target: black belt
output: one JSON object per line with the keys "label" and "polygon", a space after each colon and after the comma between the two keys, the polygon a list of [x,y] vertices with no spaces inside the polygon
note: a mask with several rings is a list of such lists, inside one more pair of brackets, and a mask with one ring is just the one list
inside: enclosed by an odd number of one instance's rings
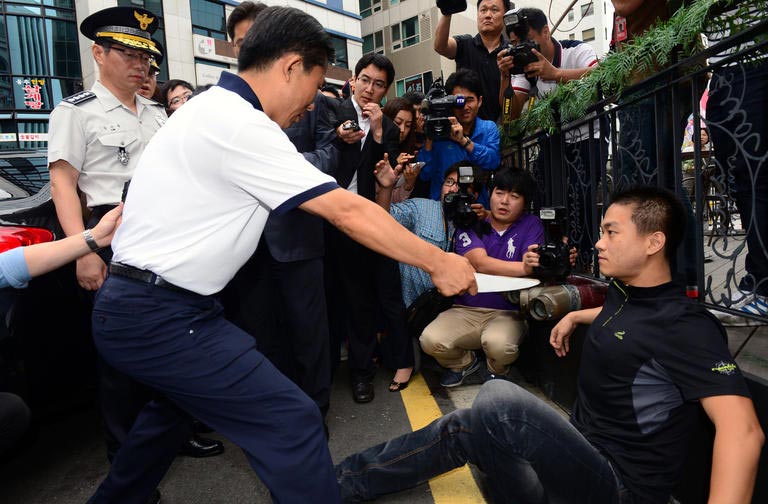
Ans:
{"label": "black belt", "polygon": [[199,296],[199,294],[175,285],[165,280],[151,271],[139,269],[128,265],[112,262],[109,268],[110,274],[127,278],[148,284],[154,285],[161,288],[177,292]]}

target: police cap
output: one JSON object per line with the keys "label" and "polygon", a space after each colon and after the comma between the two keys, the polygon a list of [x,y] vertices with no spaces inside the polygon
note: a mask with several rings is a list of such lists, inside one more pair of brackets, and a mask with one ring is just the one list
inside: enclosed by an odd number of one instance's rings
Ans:
{"label": "police cap", "polygon": [[162,53],[157,44],[150,36],[158,28],[159,22],[157,16],[145,9],[134,7],[111,7],[94,13],[89,16],[81,23],[80,28],[81,33],[88,38],[95,41],[103,40],[118,43],[130,48],[144,51],[160,57]]}

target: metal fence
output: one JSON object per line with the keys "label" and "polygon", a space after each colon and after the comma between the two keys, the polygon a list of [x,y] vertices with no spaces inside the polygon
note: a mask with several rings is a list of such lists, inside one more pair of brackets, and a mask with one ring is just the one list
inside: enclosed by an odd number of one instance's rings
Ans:
{"label": "metal fence", "polygon": [[[768,86],[768,22],[761,22],[624,90],[620,96],[607,98],[595,104],[584,118],[561,125],[556,134],[538,133],[516,141],[505,153],[503,165],[530,169],[539,183],[539,206],[562,206],[567,209],[569,238],[580,249],[577,270],[588,275],[601,276],[593,247],[599,236],[600,215],[612,191],[636,184],[652,184],[672,189],[681,197],[688,215],[687,229],[673,270],[687,283],[690,295],[727,314],[742,315],[737,300],[744,292],[764,310],[734,320],[746,323],[768,323],[768,305],[760,304],[768,293],[768,136],[766,90]],[[705,112],[699,105],[705,89],[710,93]],[[686,127],[692,140],[683,148]]]}

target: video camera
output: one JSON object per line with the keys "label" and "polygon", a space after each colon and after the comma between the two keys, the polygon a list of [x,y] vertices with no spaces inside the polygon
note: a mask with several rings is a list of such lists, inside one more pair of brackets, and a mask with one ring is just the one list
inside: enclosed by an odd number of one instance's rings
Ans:
{"label": "video camera", "polygon": [[539,215],[544,227],[544,243],[534,250],[539,256],[539,266],[534,268],[534,274],[540,278],[549,279],[563,279],[570,274],[570,255],[568,243],[563,242],[563,237],[567,235],[567,217],[565,207],[549,207],[540,209]]}
{"label": "video camera", "polygon": [[421,109],[424,116],[424,131],[426,138],[434,140],[450,138],[451,130],[451,124],[448,118],[455,115],[453,108],[460,108],[464,106],[465,100],[463,95],[446,95],[442,80],[442,76],[434,81],[421,105]]}
{"label": "video camera", "polygon": [[459,192],[450,192],[445,195],[443,201],[443,206],[445,217],[453,222],[456,227],[462,229],[472,228],[477,221],[477,214],[472,210],[471,206],[475,201],[475,197],[470,188],[474,182],[474,168],[470,165],[463,165],[458,167],[458,178]]}
{"label": "video camera", "polygon": [[538,59],[532,51],[534,49],[541,51],[539,45],[533,41],[528,39],[529,28],[527,17],[520,15],[520,8],[512,8],[504,14],[503,20],[507,34],[510,39],[514,35],[518,42],[513,45],[509,43],[496,49],[496,53],[506,50],[507,52],[506,56],[512,56],[514,60],[514,66],[509,70],[512,75],[524,74],[524,67],[531,63],[538,61]]}

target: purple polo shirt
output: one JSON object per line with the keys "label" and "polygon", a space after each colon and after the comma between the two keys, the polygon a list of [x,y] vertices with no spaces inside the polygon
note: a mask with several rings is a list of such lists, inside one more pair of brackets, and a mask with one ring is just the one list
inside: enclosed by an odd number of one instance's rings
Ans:
{"label": "purple polo shirt", "polygon": [[[493,229],[481,238],[472,230],[457,230],[455,244],[456,253],[463,255],[476,248],[484,248],[488,256],[503,260],[521,262],[523,255],[531,244],[540,244],[544,241],[543,226],[538,216],[525,214],[503,232],[499,233]],[[467,294],[456,297],[455,303],[464,306],[505,310],[519,310],[519,306],[511,304],[501,293],[483,293],[472,296]]]}

